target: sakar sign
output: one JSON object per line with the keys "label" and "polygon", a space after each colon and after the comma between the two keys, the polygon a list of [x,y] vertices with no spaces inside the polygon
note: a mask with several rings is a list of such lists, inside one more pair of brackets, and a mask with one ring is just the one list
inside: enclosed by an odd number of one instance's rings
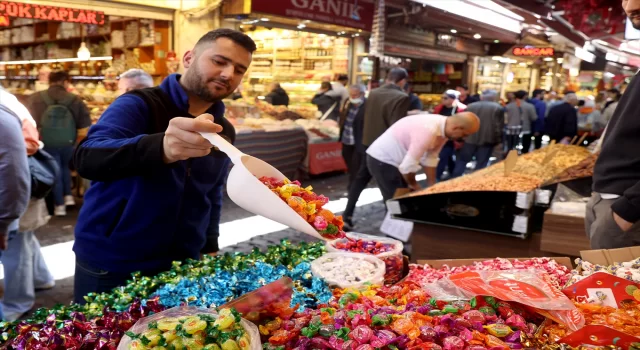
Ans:
{"label": "sakar sign", "polygon": [[104,24],[105,18],[104,12],[99,11],[79,9],[39,5],[6,1],[0,1],[0,25],[6,26],[10,25],[10,18],[22,18],[62,22],[66,22],[88,24],[100,25]]}
{"label": "sakar sign", "polygon": [[555,51],[553,47],[530,47],[517,47],[513,48],[512,52],[514,56],[519,56],[540,57],[552,57],[555,55]]}
{"label": "sakar sign", "polygon": [[371,31],[374,13],[374,3],[370,0],[252,0],[252,12],[257,12],[282,16],[286,17],[331,24],[358,29],[366,31]]}

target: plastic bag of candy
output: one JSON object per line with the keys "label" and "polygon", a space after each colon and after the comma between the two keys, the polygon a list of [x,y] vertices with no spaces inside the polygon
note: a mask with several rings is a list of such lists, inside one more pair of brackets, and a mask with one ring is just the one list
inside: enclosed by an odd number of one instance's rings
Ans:
{"label": "plastic bag of candy", "polygon": [[135,350],[164,348],[218,350],[262,350],[259,332],[255,325],[241,318],[239,313],[232,309],[225,308],[217,312],[213,309],[205,309],[181,306],[169,309],[139,320],[126,334],[118,345],[118,350]]}
{"label": "plastic bag of candy", "polygon": [[468,271],[449,276],[431,284],[422,285],[428,294],[438,300],[470,299],[476,296],[490,296],[506,301],[519,303],[529,307],[534,311],[559,323],[564,324],[570,329],[574,331],[584,326],[585,319],[568,297],[553,285],[548,275],[534,272],[515,270],[505,271]]}
{"label": "plastic bag of candy", "polygon": [[375,256],[365,254],[345,252],[334,252],[325,254],[311,263],[311,270],[313,275],[324,280],[328,285],[340,288],[361,288],[368,284],[375,285],[382,285],[384,282],[385,270],[386,270],[384,262]]}
{"label": "plastic bag of candy", "polygon": [[334,240],[326,243],[326,247],[328,252],[344,251],[374,255],[385,263],[386,269],[384,282],[387,284],[394,284],[402,279],[403,269],[404,265],[402,252],[404,247],[402,242],[390,238],[350,232],[346,234],[346,237]]}

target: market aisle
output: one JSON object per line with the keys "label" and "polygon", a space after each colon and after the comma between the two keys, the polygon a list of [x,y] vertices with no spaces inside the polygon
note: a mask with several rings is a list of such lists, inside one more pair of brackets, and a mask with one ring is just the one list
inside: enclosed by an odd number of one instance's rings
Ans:
{"label": "market aisle", "polygon": [[[72,298],[75,258],[72,250],[73,242],[73,231],[78,212],[77,208],[69,211],[69,215],[64,218],[53,218],[49,224],[36,232],[41,242],[43,254],[56,280],[57,286],[52,290],[37,293],[36,307],[46,306],[50,307],[58,303],[67,304]],[[242,251],[246,252],[256,247],[262,248],[272,244],[276,244],[282,239],[286,238],[296,242],[313,240],[313,238],[286,228],[282,225],[252,214],[243,210],[226,198],[224,202],[222,215],[220,245],[224,252]],[[361,219],[356,221],[358,232],[377,234],[383,217],[385,208],[381,202],[382,197],[379,190],[373,186],[364,191],[358,204],[358,209],[356,215]],[[341,175],[335,177],[315,179],[310,181],[305,181],[304,185],[311,185],[317,193],[324,194],[333,200],[326,207],[335,212],[343,212],[347,200],[345,194],[347,176]],[[0,279],[3,278],[3,271],[0,271]]]}

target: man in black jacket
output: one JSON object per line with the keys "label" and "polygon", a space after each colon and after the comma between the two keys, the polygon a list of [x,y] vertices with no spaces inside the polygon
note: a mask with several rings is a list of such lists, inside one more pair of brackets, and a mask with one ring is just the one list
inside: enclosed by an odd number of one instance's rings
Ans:
{"label": "man in black jacket", "polygon": [[[606,249],[627,247],[640,245],[640,150],[640,118],[640,106],[637,102],[637,98],[640,94],[640,82],[636,74],[620,100],[603,136],[601,153],[594,168],[593,185],[593,193],[586,210],[586,231],[590,238],[592,249]],[[640,0],[624,0],[623,7],[636,29],[640,29]]]}
{"label": "man in black jacket", "polygon": [[283,89],[279,83],[272,83],[270,87],[270,92],[265,98],[266,101],[274,106],[281,106],[279,105],[288,106],[289,104],[289,99],[288,95],[284,89]]}
{"label": "man in black jacket", "polygon": [[558,142],[564,141],[569,142],[573,137],[577,135],[578,129],[577,112],[575,107],[578,103],[578,99],[575,93],[567,93],[565,97],[565,102],[551,108],[546,119],[544,128],[545,134],[549,136],[551,140]]}

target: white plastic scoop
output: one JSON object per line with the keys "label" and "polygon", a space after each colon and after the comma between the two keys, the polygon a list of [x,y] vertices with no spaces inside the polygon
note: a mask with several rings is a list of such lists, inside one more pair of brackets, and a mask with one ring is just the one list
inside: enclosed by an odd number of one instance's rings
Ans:
{"label": "white plastic scoop", "polygon": [[202,136],[221,151],[227,154],[234,164],[227,179],[227,192],[232,201],[247,211],[257,214],[292,228],[320,239],[326,240],[308,223],[286,203],[258,179],[263,176],[274,178],[281,181],[287,179],[282,173],[272,166],[261,160],[243,153],[216,133],[201,133]]}

